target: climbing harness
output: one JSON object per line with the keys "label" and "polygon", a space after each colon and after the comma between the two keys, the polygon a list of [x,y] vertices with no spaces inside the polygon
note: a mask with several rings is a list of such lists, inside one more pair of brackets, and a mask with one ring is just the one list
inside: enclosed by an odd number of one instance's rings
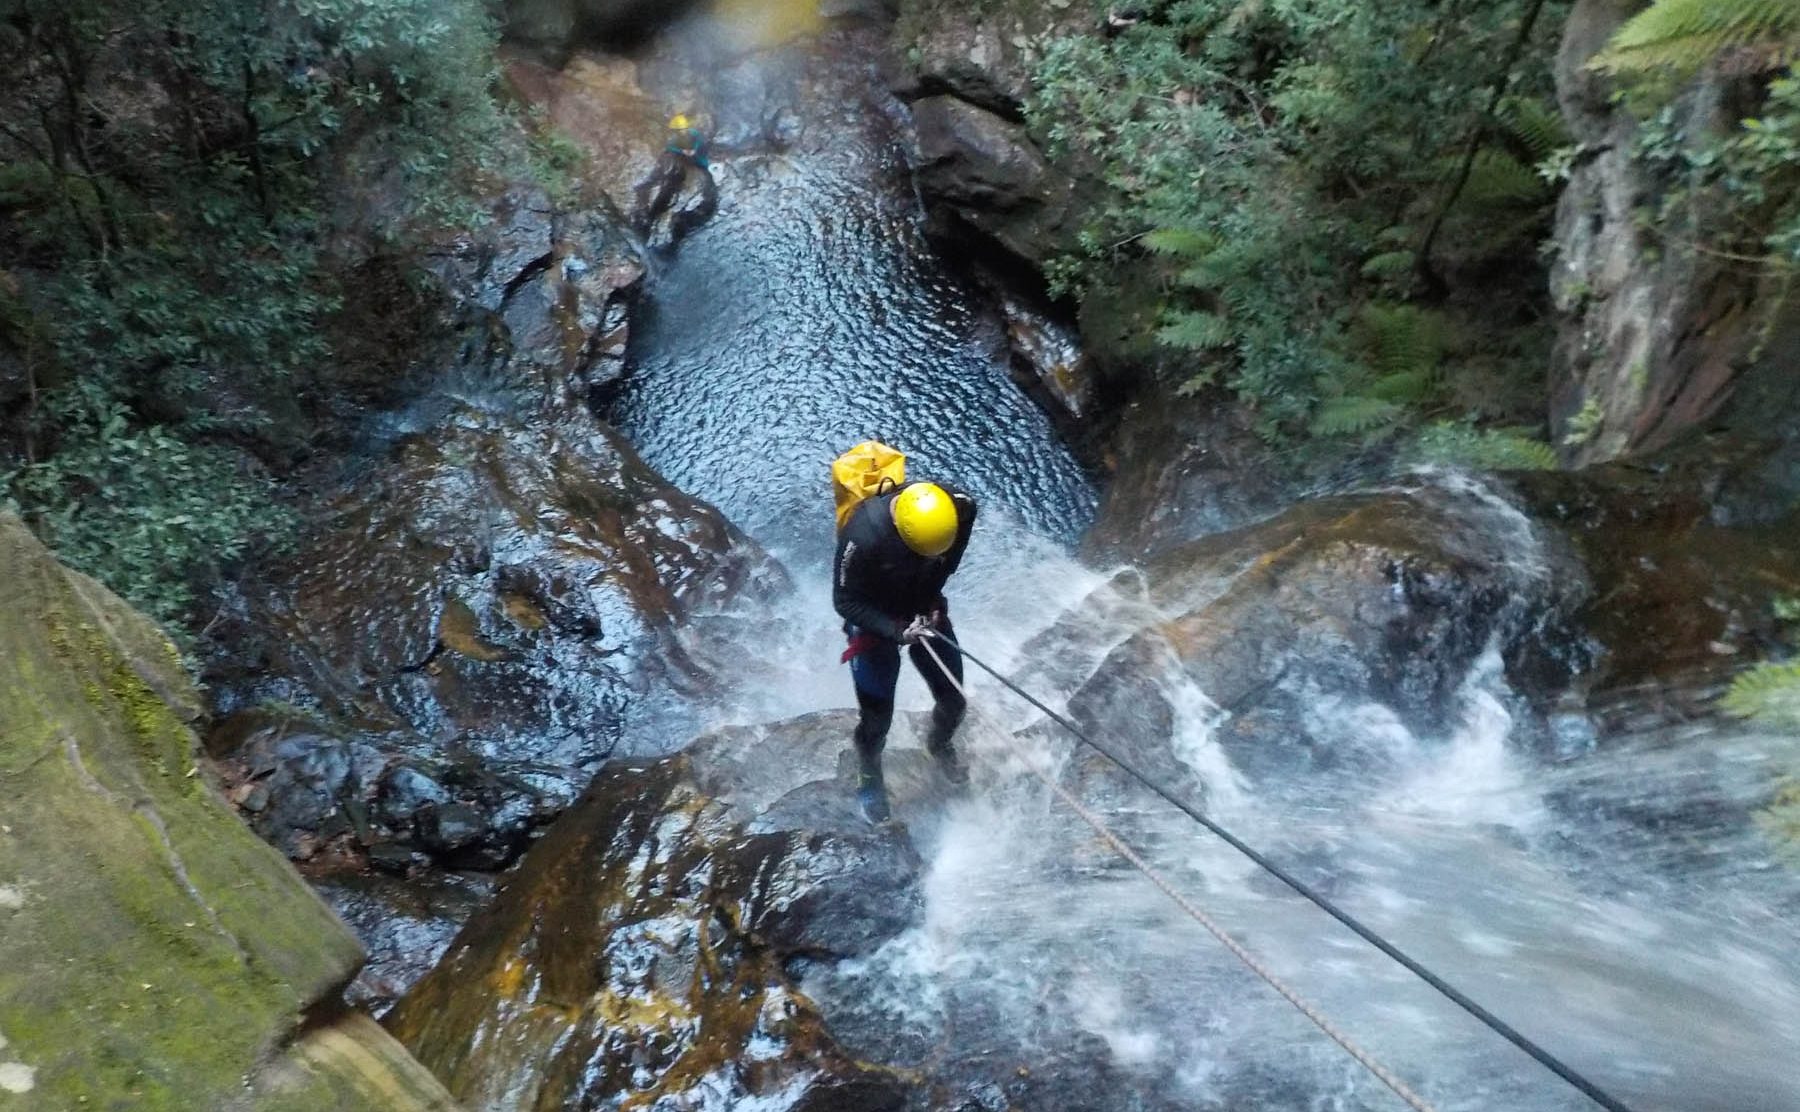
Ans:
{"label": "climbing harness", "polygon": [[[957,649],[961,655],[1163,799],[1395,961],[1609,1112],[1632,1112],[1628,1107],[1458,990],[1324,896],[1156,782],[1122,756],[1100,742],[950,638],[934,632],[918,641],[961,694],[968,695],[929,643],[935,638]],[[1065,788],[1034,763],[1009,732],[999,728],[997,732],[1023,764],[1116,851],[1322,1031],[1413,1108],[1424,1112],[1432,1107],[1273,974],[1214,921],[1182,895]]]}

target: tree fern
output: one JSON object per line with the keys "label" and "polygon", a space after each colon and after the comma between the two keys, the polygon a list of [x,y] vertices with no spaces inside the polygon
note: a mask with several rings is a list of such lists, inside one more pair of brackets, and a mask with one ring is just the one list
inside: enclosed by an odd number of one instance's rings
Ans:
{"label": "tree fern", "polygon": [[1370,396],[1401,404],[1410,404],[1425,401],[1434,384],[1435,376],[1430,369],[1422,368],[1384,375],[1370,384],[1368,391]]}
{"label": "tree fern", "polygon": [[1589,65],[1604,72],[1617,73],[1664,69],[1687,71],[1698,68],[1725,51],[1742,47],[1771,52],[1770,66],[1792,60],[1800,43],[1800,0],[1658,0],[1651,7],[1629,20]]}
{"label": "tree fern", "polygon": [[[1458,199],[1458,208],[1465,212],[1473,210],[1477,215],[1488,209],[1541,204],[1550,198],[1550,189],[1536,169],[1523,163],[1505,151],[1488,147],[1476,155],[1469,176]],[[1444,160],[1446,178],[1457,161],[1453,156]]]}
{"label": "tree fern", "polygon": [[1779,728],[1800,730],[1800,662],[1764,663],[1736,677],[1721,704],[1727,712],[1740,717],[1751,718]]}
{"label": "tree fern", "polygon": [[1392,279],[1412,276],[1415,264],[1415,257],[1412,250],[1382,252],[1368,259],[1361,268],[1361,272],[1364,276],[1377,279]]}

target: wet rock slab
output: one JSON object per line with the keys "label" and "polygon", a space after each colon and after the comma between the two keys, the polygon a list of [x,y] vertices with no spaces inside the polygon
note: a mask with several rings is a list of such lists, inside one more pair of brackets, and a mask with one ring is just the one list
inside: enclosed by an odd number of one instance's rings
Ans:
{"label": "wet rock slab", "polygon": [[[209,744],[224,765],[233,797],[264,835],[298,859],[335,847],[418,850],[451,865],[493,869],[517,856],[531,834],[568,804],[650,705],[704,688],[707,676],[687,662],[674,637],[680,623],[780,581],[780,570],[716,512],[668,485],[588,409],[587,393],[623,351],[626,300],[642,269],[616,229],[599,214],[561,214],[529,192],[505,197],[488,235],[454,247],[440,261],[441,278],[459,306],[413,404],[370,420],[359,459],[312,478],[320,493],[287,552],[254,568],[240,594],[213,625],[208,675],[225,721]],[[644,742],[666,750],[680,737]]]}
{"label": "wet rock slab", "polygon": [[[829,712],[774,726],[727,730],[702,739],[683,754],[648,765],[610,769],[546,835],[452,944],[444,960],[390,1013],[389,1028],[473,1108],[893,1108],[905,1101],[906,1084],[891,1070],[854,1060],[834,1042],[813,1003],[795,989],[785,967],[793,960],[830,961],[868,952],[912,923],[919,911],[918,859],[902,827],[869,828],[852,813],[850,769],[839,760],[854,716]],[[902,817],[929,806],[930,779],[922,752],[893,753],[895,793]]]}
{"label": "wet rock slab", "polygon": [[[1168,548],[1146,565],[1140,587],[1145,625],[1113,648],[1070,701],[1075,718],[1118,739],[1144,765],[1195,791],[1192,770],[1170,748],[1175,738],[1217,724],[1219,741],[1245,773],[1303,774],[1386,760],[1391,755],[1350,744],[1367,733],[1349,721],[1357,706],[1381,706],[1397,728],[1432,737],[1453,721],[1461,687],[1479,657],[1492,647],[1511,665],[1544,639],[1575,639],[1567,618],[1588,595],[1587,579],[1569,547],[1554,531],[1539,530],[1504,499],[1478,489],[1438,489],[1422,483],[1418,488],[1309,500],[1265,522]],[[1083,610],[1043,636],[1042,653],[1080,634]],[[1191,680],[1216,704],[1201,708],[1181,705],[1179,694]]]}

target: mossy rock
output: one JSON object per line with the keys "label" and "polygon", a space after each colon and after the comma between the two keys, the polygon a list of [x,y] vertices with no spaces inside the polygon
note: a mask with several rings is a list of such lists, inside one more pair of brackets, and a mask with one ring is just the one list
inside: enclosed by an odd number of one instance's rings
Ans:
{"label": "mossy rock", "polygon": [[[362,961],[358,943],[278,853],[247,830],[217,795],[189,726],[200,707],[174,649],[151,622],[92,580],[60,565],[12,515],[0,517],[0,751],[0,1001],[0,1109],[129,1108],[140,1110],[242,1107],[254,1099],[246,1080],[270,1063],[306,1008],[334,991]],[[328,1107],[407,1107],[393,1102],[339,1103]]]}

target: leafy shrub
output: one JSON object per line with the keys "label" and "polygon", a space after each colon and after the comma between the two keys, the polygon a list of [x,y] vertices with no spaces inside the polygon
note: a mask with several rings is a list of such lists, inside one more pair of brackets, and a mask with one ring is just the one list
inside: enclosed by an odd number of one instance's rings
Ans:
{"label": "leafy shrub", "polygon": [[122,410],[113,411],[98,428],[81,429],[69,436],[66,447],[47,462],[31,465],[9,477],[12,496],[29,509],[36,529],[70,565],[96,576],[157,620],[175,625],[192,609],[196,572],[238,556],[253,543],[278,536],[288,526],[288,517],[271,499],[267,480],[247,471],[241,456],[223,448],[196,443],[156,426],[134,429]]}
{"label": "leafy shrub", "polygon": [[0,327],[0,355],[27,368],[26,410],[0,448],[1,491],[69,559],[166,621],[180,617],[193,602],[193,589],[273,522],[269,487],[233,443],[298,437],[297,402],[329,386],[326,319],[342,302],[338,276],[370,242],[480,219],[473,187],[511,155],[508,131],[492,96],[495,37],[482,0],[278,0],[252,5],[226,0],[17,0],[0,26],[0,60],[10,79],[0,90],[0,276],[19,275]]}
{"label": "leafy shrub", "polygon": [[[1511,337],[1546,312],[1536,245],[1555,193],[1536,168],[1568,145],[1549,95],[1555,34],[1567,4],[1526,0],[1469,6],[1407,0],[1377,5],[1339,0],[1178,0],[1150,6],[1149,17],[1109,41],[1093,35],[1060,39],[1045,50],[1027,116],[1052,155],[1099,175],[1110,198],[1089,212],[1080,250],[1050,269],[1058,288],[1071,292],[1118,286],[1124,271],[1151,266],[1164,296],[1157,333],[1180,390],[1222,383],[1254,409],[1264,436],[1386,437],[1425,417],[1459,418],[1443,381],[1468,351],[1513,349]],[[1430,349],[1400,350],[1369,339],[1379,316]],[[1469,334],[1460,349],[1438,346],[1426,333]],[[1542,362],[1522,351],[1514,373],[1538,376]],[[1491,274],[1529,275],[1498,292]],[[1459,283],[1475,294],[1459,301]]]}

